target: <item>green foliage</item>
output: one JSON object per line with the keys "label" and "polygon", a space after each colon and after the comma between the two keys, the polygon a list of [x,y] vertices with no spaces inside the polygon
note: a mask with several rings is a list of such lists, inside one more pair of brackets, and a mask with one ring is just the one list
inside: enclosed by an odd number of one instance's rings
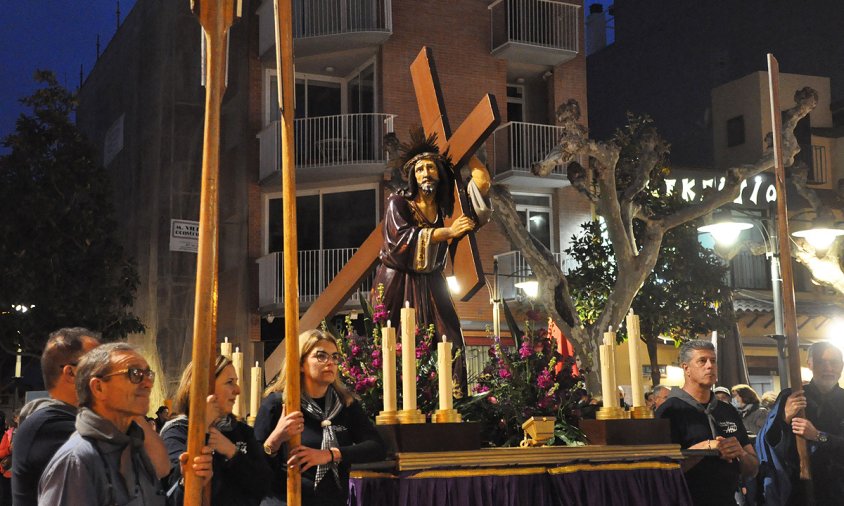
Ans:
{"label": "green foliage", "polygon": [[[20,101],[32,109],[31,114],[21,114],[16,123],[16,131],[5,138],[2,145],[11,151],[0,158],[0,270],[0,344],[8,351],[21,344],[30,354],[39,354],[49,332],[64,326],[84,326],[102,332],[106,340],[145,330],[140,321],[130,310],[139,281],[134,264],[126,259],[115,235],[115,225],[108,172],[94,164],[91,149],[71,119],[77,103],[74,95],[59,85],[51,71],[38,71],[34,78],[44,86]],[[25,314],[10,308],[19,304],[35,307]]]}

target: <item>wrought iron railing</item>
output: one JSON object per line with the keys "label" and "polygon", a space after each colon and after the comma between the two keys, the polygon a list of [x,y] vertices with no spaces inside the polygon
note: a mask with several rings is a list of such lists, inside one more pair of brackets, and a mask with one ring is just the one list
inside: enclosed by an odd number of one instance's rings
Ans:
{"label": "wrought iron railing", "polygon": [[[383,139],[387,133],[392,132],[395,115],[382,113],[358,113],[350,114],[294,119],[295,158],[297,168],[304,168],[366,164],[381,164],[387,161]],[[281,149],[280,144],[280,122],[274,121],[258,134],[260,145],[260,179],[280,170]]]}
{"label": "wrought iron railing", "polygon": [[[512,251],[496,255],[498,262],[498,271],[499,275],[498,280],[501,297],[505,299],[515,298],[517,293],[514,285],[520,282],[525,281],[533,277],[533,273],[527,261],[520,251]],[[578,266],[577,263],[570,258],[564,256],[558,252],[552,254],[557,264],[565,275]]]}
{"label": "wrought iron railing", "polygon": [[580,36],[579,32],[581,13],[580,6],[553,0],[497,0],[489,6],[491,13],[491,29],[492,51],[494,52],[503,45],[509,43],[517,43],[576,52],[578,51]]}
{"label": "wrought iron railing", "polygon": [[[508,122],[496,129],[492,136],[492,156],[491,165],[495,176],[509,171],[510,172],[529,174],[533,164],[542,160],[557,144],[563,132],[563,128],[558,126],[519,122]],[[558,165],[553,169],[552,174],[561,176],[565,174],[565,167]]]}
{"label": "wrought iron railing", "polygon": [[826,146],[820,145],[812,145],[812,169],[808,175],[808,184],[825,184],[829,182],[831,175],[831,169],[827,152]]}
{"label": "wrought iron railing", "polygon": [[[359,248],[342,248],[340,249],[304,250],[298,251],[299,301],[300,305],[307,305],[314,302]],[[259,267],[259,307],[282,306],[284,301],[282,254],[278,251],[262,257],[257,260]],[[348,300],[353,303],[359,303],[359,292],[367,293],[371,288],[372,279],[371,275],[362,282],[358,292],[354,293]]]}

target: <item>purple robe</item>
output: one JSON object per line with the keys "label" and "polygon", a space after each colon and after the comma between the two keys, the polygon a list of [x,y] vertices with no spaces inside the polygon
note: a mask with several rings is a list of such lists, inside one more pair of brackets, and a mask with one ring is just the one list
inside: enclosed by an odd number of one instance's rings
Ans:
{"label": "purple robe", "polygon": [[[373,298],[378,285],[384,285],[383,301],[390,320],[397,326],[400,319],[400,310],[407,300],[416,311],[417,326],[434,324],[436,329],[435,341],[439,341],[444,334],[454,345],[454,351],[463,347],[463,338],[459,320],[443,271],[446,264],[448,249],[448,242],[432,243],[433,230],[444,226],[443,216],[439,215],[434,223],[429,222],[411,200],[393,193],[388,199],[383,225],[384,242],[379,257],[381,263],[377,269],[373,286]],[[461,353],[461,359],[454,362],[453,376],[461,391],[465,391],[466,385],[465,361]]]}

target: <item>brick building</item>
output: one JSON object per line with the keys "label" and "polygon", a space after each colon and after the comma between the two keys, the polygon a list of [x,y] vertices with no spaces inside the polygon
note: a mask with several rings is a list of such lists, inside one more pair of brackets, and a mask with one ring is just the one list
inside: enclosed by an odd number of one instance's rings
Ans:
{"label": "brick building", "polygon": [[[562,168],[549,178],[532,177],[529,166],[555,143],[554,110],[559,103],[575,97],[586,112],[586,76],[582,3],[532,0],[432,0],[423,6],[412,0],[294,0],[294,33],[296,76],[296,162],[301,311],[305,311],[380,220],[387,188],[383,136],[392,131],[404,140],[409,127],[420,122],[408,67],[423,45],[432,48],[451,125],[456,128],[485,92],[496,95],[502,123],[483,148],[495,180],[508,185],[530,230],[556,254],[562,251],[579,223],[590,217],[590,206],[569,187]],[[201,31],[186,2],[138,1],[80,90],[79,125],[96,145],[104,163],[115,176],[120,224],[127,250],[137,259],[142,282],[135,308],[148,328],[146,336],[132,336],[162,368],[169,394],[190,354],[196,255],[185,251],[174,233],[173,220],[198,220],[204,90],[201,86]],[[283,336],[283,298],[278,283],[281,240],[279,142],[272,4],[271,0],[246,0],[230,36],[228,86],[223,105],[221,148],[220,266],[218,339],[227,336],[247,352],[246,363],[265,359]],[[491,273],[493,256],[500,255],[503,276],[512,286],[513,275],[525,276],[520,257],[493,223],[477,235],[485,271]],[[479,344],[492,315],[487,290],[457,306],[469,343]],[[345,307],[345,313],[359,307],[355,294]]]}

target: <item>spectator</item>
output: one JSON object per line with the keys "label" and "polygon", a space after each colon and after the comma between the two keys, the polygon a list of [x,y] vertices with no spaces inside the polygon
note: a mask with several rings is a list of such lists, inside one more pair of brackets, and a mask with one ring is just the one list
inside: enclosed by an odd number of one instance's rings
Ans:
{"label": "spectator", "polygon": [[[808,368],[813,372],[813,379],[800,392],[792,393],[791,389],[783,389],[771,410],[775,415],[769,416],[757,439],[756,445],[766,469],[763,479],[765,504],[784,505],[808,505],[812,496],[817,506],[840,505],[844,499],[844,394],[844,390],[838,385],[844,364],[841,350],[827,342],[817,342],[809,348]],[[810,456],[811,481],[799,479],[799,460],[796,448],[796,441],[799,436],[806,441]],[[805,416],[799,416],[801,411],[805,409]]]}
{"label": "spectator", "polygon": [[155,427],[159,433],[165,424],[170,418],[170,411],[167,406],[162,405],[156,410]]}
{"label": "spectator", "polygon": [[14,415],[12,420],[9,424],[0,441],[0,505],[11,505],[12,501],[11,488],[13,440],[15,431],[18,426],[17,421],[18,416]]}
{"label": "spectator", "polygon": [[[79,505],[105,506],[114,504],[163,505],[165,500],[160,479],[170,471],[164,442],[143,419],[149,408],[150,395],[155,375],[145,360],[132,346],[125,343],[111,343],[96,348],[83,356],[76,370],[76,383],[78,400],[80,407],[76,422],[76,431],[51,459],[40,480],[38,498],[39,504],[48,504],[52,506]],[[205,448],[206,453],[195,458],[193,465],[196,473],[206,479],[210,478],[210,448]],[[187,454],[180,459],[180,464],[187,465]]]}
{"label": "spectator", "polygon": [[645,401],[645,405],[649,410],[654,411],[655,409],[655,403],[654,392],[652,391],[646,391],[644,397]]}
{"label": "spectator", "polygon": [[685,449],[717,450],[718,456],[692,457],[685,460],[682,465],[693,502],[696,506],[706,505],[721,506],[734,504],[740,478],[749,479],[756,475],[758,464],[754,451],[737,411],[729,404],[718,401],[711,388],[717,380],[716,350],[710,341],[692,340],[681,344],[679,356],[684,373],[684,384],[682,389],[673,389],[668,398],[656,412],[656,416],[671,420],[671,440]]}
{"label": "spectator", "polygon": [[[318,330],[307,330],[299,336],[300,351],[301,403],[302,411],[283,412],[282,399],[287,371],[283,371],[276,384],[268,389],[270,393],[262,403],[255,424],[256,437],[263,442],[264,451],[272,457],[276,469],[275,476],[282,478],[285,464],[301,466],[302,474],[302,505],[307,506],[339,506],[347,503],[350,464],[382,460],[385,454],[384,446],[375,428],[359,404],[341,382],[338,373],[340,357],[334,336]],[[282,446],[294,436],[301,435],[302,445],[282,452]],[[278,483],[274,486],[279,495],[284,488]]]}
{"label": "spectator", "polygon": [[753,388],[745,384],[739,384],[732,387],[731,391],[732,395],[732,403],[742,416],[742,420],[748,433],[753,434],[758,434],[764,424],[768,414],[768,410],[760,406],[761,401],[758,395]]}
{"label": "spectator", "polygon": [[731,405],[732,395],[731,390],[728,388],[723,386],[719,386],[714,388],[713,392],[716,398],[720,401]]}
{"label": "spectator", "polygon": [[[252,428],[234,417],[231,410],[240,391],[237,374],[230,360],[224,356],[217,356],[215,363],[215,379],[213,400],[206,416],[208,427],[208,445],[213,451],[213,467],[214,475],[211,486],[211,505],[258,505],[269,492],[273,477],[271,469],[259,443],[255,439]],[[187,447],[189,407],[193,365],[189,364],[183,374],[174,401],[174,410],[178,415],[165,424],[161,432],[173,465],[172,471],[167,480],[168,488],[181,481],[182,475],[176,463]],[[181,489],[176,489],[170,500],[171,504],[182,504],[184,499]]]}
{"label": "spectator", "polygon": [[763,394],[760,399],[760,406],[770,411],[777,398],[777,394],[772,391],[768,391]]}
{"label": "spectator", "polygon": [[41,357],[41,365],[44,383],[50,397],[33,400],[21,408],[20,426],[15,436],[15,444],[20,448],[26,448],[27,452],[19,452],[15,457],[11,481],[13,501],[16,506],[37,506],[38,482],[49,461],[75,430],[78,400],[75,384],[76,367],[83,355],[100,344],[98,333],[79,327],[60,329],[50,334]]}
{"label": "spectator", "polygon": [[660,407],[667,399],[672,389],[668,386],[660,384],[654,387],[653,393],[654,401],[654,411]]}

